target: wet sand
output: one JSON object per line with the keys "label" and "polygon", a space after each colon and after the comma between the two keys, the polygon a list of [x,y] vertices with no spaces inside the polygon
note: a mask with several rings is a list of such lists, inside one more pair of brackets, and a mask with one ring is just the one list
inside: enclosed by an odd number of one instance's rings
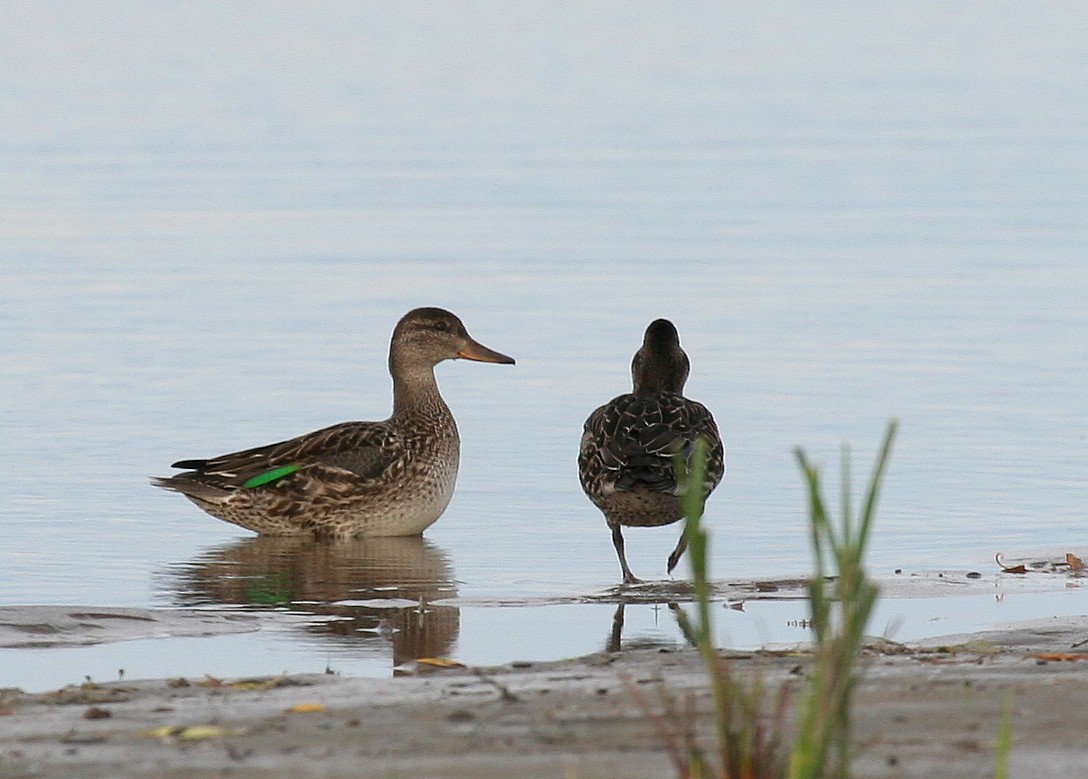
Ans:
{"label": "wet sand", "polygon": [[[417,675],[381,680],[323,675],[276,677],[255,680],[173,679],[89,685],[41,694],[0,691],[0,777],[259,777],[288,776],[453,778],[518,777],[616,777],[657,779],[674,775],[661,741],[627,686],[631,683],[657,705],[660,683],[676,696],[695,695],[704,745],[710,720],[701,666],[694,652],[637,649],[556,662],[480,668],[419,669]],[[1024,623],[1006,630],[931,640],[910,646],[877,640],[864,660],[868,670],[856,696],[856,777],[990,777],[1004,705],[1010,708],[1013,739],[1009,776],[1066,777],[1079,774],[1088,762],[1088,661],[1040,659],[1043,654],[1088,651],[1088,618],[1063,618]],[[785,681],[798,689],[808,661],[802,652],[730,653],[735,668],[743,674],[760,674],[771,688]]]}

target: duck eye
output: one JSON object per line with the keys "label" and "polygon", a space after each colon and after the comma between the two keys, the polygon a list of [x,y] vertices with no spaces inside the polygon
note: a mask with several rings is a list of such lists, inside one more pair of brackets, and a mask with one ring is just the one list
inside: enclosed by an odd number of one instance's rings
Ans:
{"label": "duck eye", "polygon": [[444,321],[439,321],[434,324],[434,329],[439,332],[449,332],[450,328],[448,323]]}

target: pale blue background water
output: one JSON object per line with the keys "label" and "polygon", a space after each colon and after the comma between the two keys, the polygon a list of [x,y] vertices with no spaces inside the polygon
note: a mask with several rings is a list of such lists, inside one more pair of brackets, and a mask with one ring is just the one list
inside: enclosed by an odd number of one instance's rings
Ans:
{"label": "pale blue background water", "polygon": [[[789,451],[801,443],[833,470],[840,441],[852,441],[863,473],[889,416],[902,420],[870,559],[874,570],[987,567],[994,552],[1083,545],[1088,465],[1088,56],[1081,5],[1013,3],[987,9],[911,4],[552,4],[533,9],[494,2],[437,5],[34,3],[0,5],[0,475],[0,604],[177,605],[176,576],[246,535],[146,483],[173,461],[265,443],[342,420],[384,418],[390,405],[384,354],[395,319],[417,304],[452,308],[482,342],[518,358],[516,368],[460,363],[439,366],[440,385],[462,428],[463,458],[459,489],[446,515],[425,535],[464,598],[580,596],[615,584],[618,569],[603,521],[578,488],[573,458],[587,412],[627,388],[629,360],[651,318],[672,317],[694,365],[687,392],[714,410],[726,440],[730,472],[709,506],[714,574],[737,579],[808,572],[801,485]],[[677,528],[628,532],[631,567],[661,577]],[[497,611],[464,612],[454,653],[511,631]],[[585,649],[559,630],[543,629],[528,645],[553,656]],[[303,655],[324,651],[287,632],[272,644]]]}

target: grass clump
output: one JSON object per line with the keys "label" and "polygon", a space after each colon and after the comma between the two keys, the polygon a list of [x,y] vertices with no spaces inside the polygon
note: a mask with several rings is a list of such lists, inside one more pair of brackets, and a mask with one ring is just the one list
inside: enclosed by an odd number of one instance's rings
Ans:
{"label": "grass clump", "polygon": [[807,486],[810,539],[816,568],[807,590],[815,641],[815,656],[789,762],[789,779],[816,779],[827,775],[847,777],[849,767],[849,745],[852,697],[859,675],[855,662],[864,642],[864,631],[878,595],[878,587],[866,577],[863,561],[879,493],[897,426],[893,419],[888,425],[856,520],[852,505],[849,448],[843,446],[841,458],[841,514],[837,530],[822,494],[818,470],[799,447],[794,452]]}
{"label": "grass clump", "polygon": [[[787,722],[788,683],[780,685],[772,705],[762,677],[739,678],[713,644],[707,533],[700,523],[704,497],[697,488],[685,491],[685,530],[692,569],[695,612],[694,619],[677,610],[680,627],[703,659],[711,694],[716,745],[712,751],[702,749],[694,735],[694,700],[690,697],[682,707],[662,688],[663,715],[654,714],[644,694],[635,695],[664,742],[680,779],[818,779],[849,776],[851,700],[860,674],[855,662],[864,643],[864,631],[877,598],[877,586],[866,577],[863,562],[880,489],[898,424],[889,422],[858,513],[852,507],[849,448],[843,447],[841,462],[841,515],[836,523],[823,497],[819,472],[800,447],[794,451],[807,489],[810,540],[815,564],[808,595],[814,637],[813,662],[793,718],[792,737]],[[705,468],[706,442],[698,441],[685,477],[687,485],[701,485]]]}

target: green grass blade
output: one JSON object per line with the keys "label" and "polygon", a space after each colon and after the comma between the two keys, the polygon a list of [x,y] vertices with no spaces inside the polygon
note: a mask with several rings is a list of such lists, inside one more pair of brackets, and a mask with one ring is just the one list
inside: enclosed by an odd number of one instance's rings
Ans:
{"label": "green grass blade", "polygon": [[867,537],[869,528],[875,511],[875,506],[886,469],[891,450],[898,428],[898,421],[892,418],[887,425],[883,441],[877,457],[876,463],[871,474],[862,509],[860,534],[863,540]]}
{"label": "green grass blade", "polygon": [[1011,748],[1012,693],[1005,698],[1002,708],[1002,715],[997,740],[995,762],[994,779],[1008,779],[1008,758]]}

